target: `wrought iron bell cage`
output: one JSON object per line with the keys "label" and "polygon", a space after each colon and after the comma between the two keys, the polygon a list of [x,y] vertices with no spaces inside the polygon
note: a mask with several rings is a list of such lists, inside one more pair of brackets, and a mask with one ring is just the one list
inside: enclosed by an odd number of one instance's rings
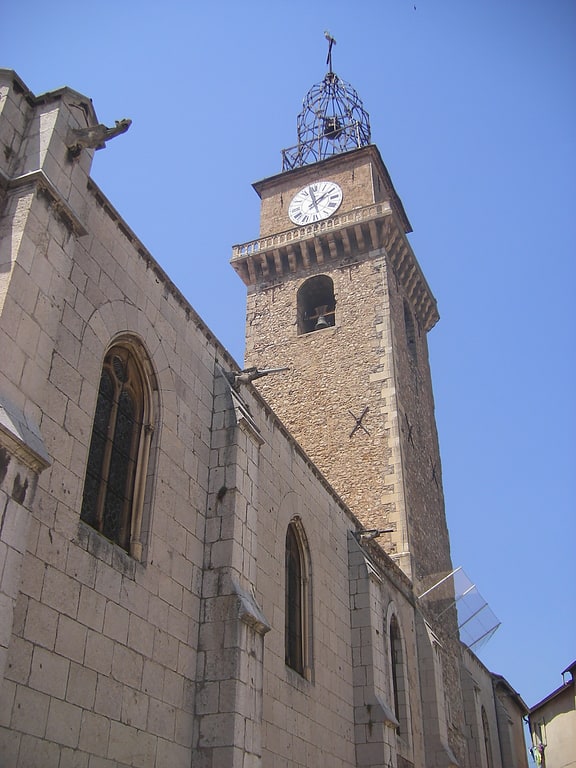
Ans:
{"label": "wrought iron bell cage", "polygon": [[298,145],[282,151],[282,170],[285,171],[319,161],[331,156],[370,144],[371,138],[369,118],[355,89],[337,76],[334,72],[329,71],[321,83],[315,85],[310,89],[303,102],[303,108],[297,119]]}

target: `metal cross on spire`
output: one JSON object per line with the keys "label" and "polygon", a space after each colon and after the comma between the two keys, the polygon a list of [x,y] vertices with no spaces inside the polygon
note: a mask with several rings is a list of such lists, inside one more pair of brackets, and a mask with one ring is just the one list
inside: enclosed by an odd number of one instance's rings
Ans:
{"label": "metal cross on spire", "polygon": [[328,42],[328,53],[326,63],[329,67],[329,72],[332,73],[332,47],[336,44],[336,40],[331,36],[330,32],[326,30],[324,33],[325,37]]}

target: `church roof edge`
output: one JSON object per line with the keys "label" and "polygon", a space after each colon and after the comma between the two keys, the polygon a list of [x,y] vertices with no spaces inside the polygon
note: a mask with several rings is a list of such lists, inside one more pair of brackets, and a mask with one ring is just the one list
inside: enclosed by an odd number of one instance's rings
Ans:
{"label": "church roof edge", "polygon": [[37,95],[33,93],[24,81],[15,70],[4,68],[0,68],[0,82],[11,80],[18,91],[22,93],[31,106],[58,100],[67,95],[75,99],[81,100],[86,107],[95,125],[99,122],[91,99],[85,95],[67,86],[63,86]]}

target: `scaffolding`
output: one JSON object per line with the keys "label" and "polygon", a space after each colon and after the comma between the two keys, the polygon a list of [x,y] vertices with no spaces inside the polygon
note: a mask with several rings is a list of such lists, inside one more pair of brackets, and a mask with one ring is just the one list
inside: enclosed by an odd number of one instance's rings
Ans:
{"label": "scaffolding", "polygon": [[458,628],[460,639],[469,649],[475,652],[489,641],[497,630],[501,623],[495,615],[474,584],[460,566],[443,577],[417,598],[427,607],[430,613],[438,620],[448,611],[455,606],[458,619]]}

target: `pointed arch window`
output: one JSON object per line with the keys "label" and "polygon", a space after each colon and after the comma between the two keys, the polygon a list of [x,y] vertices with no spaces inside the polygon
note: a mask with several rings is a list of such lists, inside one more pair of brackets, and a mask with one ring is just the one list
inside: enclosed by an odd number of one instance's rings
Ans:
{"label": "pointed arch window", "polygon": [[308,279],[300,286],[297,296],[298,326],[298,334],[300,335],[330,327],[335,325],[335,315],[336,305],[333,282],[331,278],[325,275],[320,275]]}
{"label": "pointed arch window", "polygon": [[407,677],[402,638],[397,617],[393,614],[390,620],[389,631],[391,676],[394,712],[399,723],[398,734],[409,741],[410,731],[410,724]]}
{"label": "pointed arch window", "polygon": [[153,379],[150,363],[141,346],[131,341],[124,340],[113,345],[105,356],[102,368],[86,472],[80,518],[139,560],[142,553],[141,535],[143,502],[152,433],[153,413],[152,393]]}
{"label": "pointed arch window", "polygon": [[285,556],[285,661],[287,665],[304,677],[309,677],[310,661],[309,657],[308,584],[308,569],[305,542],[302,528],[297,519],[289,524],[286,535]]}
{"label": "pointed arch window", "polygon": [[481,706],[481,714],[483,734],[484,750],[488,768],[493,768],[492,752],[490,732],[487,715],[484,706]]}

